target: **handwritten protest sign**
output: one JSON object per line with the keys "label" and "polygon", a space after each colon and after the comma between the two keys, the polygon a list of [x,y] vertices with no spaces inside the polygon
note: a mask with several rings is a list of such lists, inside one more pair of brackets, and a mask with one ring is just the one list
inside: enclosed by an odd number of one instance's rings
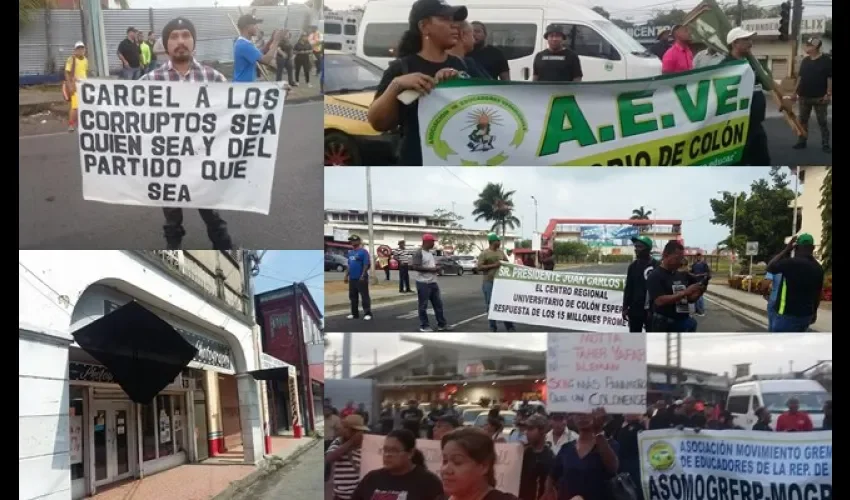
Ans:
{"label": "handwritten protest sign", "polygon": [[548,271],[519,265],[503,263],[495,277],[488,317],[489,320],[503,321],[582,331],[613,332],[628,332],[628,323],[622,316],[623,291],[625,284],[625,276]]}
{"label": "handwritten protest sign", "polygon": [[639,432],[638,438],[641,466],[641,480],[647,500],[692,500],[722,498],[729,491],[729,498],[773,499],[832,499],[833,465],[832,431],[777,433],[758,431],[723,430],[719,431],[703,430],[699,432],[662,429]]}
{"label": "handwritten protest sign", "polygon": [[[518,443],[495,443],[497,457],[495,472],[497,482],[496,489],[518,495],[522,465],[523,449],[522,445]],[[364,477],[369,472],[383,467],[383,450],[384,436],[364,435],[361,450],[361,457],[360,478]],[[423,452],[427,469],[439,476],[442,459],[441,442],[436,440],[418,439],[416,443],[416,448]]]}
{"label": "handwritten protest sign", "polygon": [[86,80],[77,82],[79,105],[79,141],[84,199],[116,204],[247,211],[268,214],[270,205],[282,111],[285,98],[285,91],[275,83],[234,84],[219,83],[139,81]]}
{"label": "handwritten protest sign", "polygon": [[755,75],[745,60],[643,79],[577,83],[508,82],[492,80],[457,79],[444,82],[419,102],[418,115],[424,165],[611,166],[737,165],[746,142]]}
{"label": "handwritten protest sign", "polygon": [[547,411],[587,413],[602,406],[608,413],[644,413],[646,409],[647,374],[646,333],[548,333],[546,361],[547,365],[547,384],[548,388]]}

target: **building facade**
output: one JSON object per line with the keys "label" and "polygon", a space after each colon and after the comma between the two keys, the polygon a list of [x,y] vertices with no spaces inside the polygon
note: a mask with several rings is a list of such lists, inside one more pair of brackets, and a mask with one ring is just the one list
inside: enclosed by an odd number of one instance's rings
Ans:
{"label": "building facade", "polygon": [[[101,487],[122,479],[139,478],[186,463],[222,454],[241,457],[247,465],[262,461],[264,448],[260,385],[251,374],[259,368],[258,331],[250,315],[243,284],[241,252],[192,251],[19,251],[19,453],[20,499],[75,499],[94,494]],[[195,355],[176,368],[178,375],[150,399],[139,402],[137,386],[161,375],[157,370],[129,372],[122,364],[156,358],[146,337],[178,342]],[[131,311],[162,327],[155,332],[124,320]],[[89,341],[95,334],[105,341],[102,348],[94,350]]]}
{"label": "building facade", "polygon": [[324,377],[324,338],[321,326],[322,312],[315,303],[307,286],[300,283],[255,295],[256,318],[261,330],[262,346],[264,352],[294,367],[287,381],[271,381],[267,383],[270,432],[275,435],[293,433],[297,436],[303,433],[314,431],[323,418],[322,404]]}
{"label": "building facade", "polygon": [[[823,225],[820,204],[822,197],[822,188],[826,179],[828,167],[824,166],[799,166],[799,181],[800,185],[798,199],[789,201],[789,207],[793,209],[796,200],[799,231],[811,234],[815,240],[816,251],[820,248],[823,237]],[[797,170],[792,168],[792,173],[796,174]]]}
{"label": "building facade", "polygon": [[[377,210],[373,212],[372,223],[376,249],[383,244],[396,249],[399,240],[404,240],[409,248],[419,247],[423,235],[429,233],[438,237],[437,248],[459,254],[477,256],[480,251],[488,248],[487,235],[490,231],[452,227],[451,222],[431,214],[411,212]],[[330,243],[338,245],[345,242],[349,234],[357,234],[366,240],[368,236],[367,212],[357,210],[329,209],[325,212],[325,236],[333,239]],[[513,248],[519,239],[517,235],[509,234],[503,238],[503,248]]]}
{"label": "building facade", "polygon": [[597,250],[603,255],[633,255],[633,245],[631,238],[638,235],[647,236],[652,239],[656,250],[661,250],[669,240],[677,240],[684,244],[681,226],[683,221],[671,219],[650,219],[646,220],[614,219],[559,218],[550,220],[541,236],[543,247],[552,247],[555,242],[579,241]]}

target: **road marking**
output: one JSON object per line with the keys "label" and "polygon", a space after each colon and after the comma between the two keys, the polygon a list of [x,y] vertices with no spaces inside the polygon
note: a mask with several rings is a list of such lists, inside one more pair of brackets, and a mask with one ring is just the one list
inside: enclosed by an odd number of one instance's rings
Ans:
{"label": "road marking", "polygon": [[451,330],[458,326],[477,320],[483,317],[485,317],[489,314],[486,312],[481,314],[480,314],[470,318],[465,319],[451,325],[450,326]]}
{"label": "road marking", "polygon": [[[373,311],[385,308],[416,301],[418,300],[415,294],[412,298],[408,298],[373,304],[371,308]],[[334,311],[325,311],[325,318],[329,318],[348,315],[350,312],[348,308],[343,308],[340,304],[341,309]]]}

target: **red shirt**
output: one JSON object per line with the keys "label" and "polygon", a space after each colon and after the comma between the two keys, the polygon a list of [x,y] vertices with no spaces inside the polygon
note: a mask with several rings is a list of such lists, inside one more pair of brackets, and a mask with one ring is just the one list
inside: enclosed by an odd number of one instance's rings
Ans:
{"label": "red shirt", "polygon": [[352,407],[345,407],[340,413],[340,417],[343,418],[355,413],[356,409]]}
{"label": "red shirt", "polygon": [[662,59],[662,73],[665,74],[682,72],[694,69],[693,62],[694,57],[690,47],[683,43],[676,42],[666,51]]}
{"label": "red shirt", "polygon": [[800,411],[793,413],[787,411],[778,417],[775,428],[777,432],[798,431],[813,431],[813,425],[811,420],[807,413]]}

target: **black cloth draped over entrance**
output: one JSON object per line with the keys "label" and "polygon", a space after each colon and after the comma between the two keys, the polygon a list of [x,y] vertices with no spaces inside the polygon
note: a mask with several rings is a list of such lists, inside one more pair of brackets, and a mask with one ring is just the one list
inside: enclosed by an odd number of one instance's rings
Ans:
{"label": "black cloth draped over entrance", "polygon": [[114,379],[133,401],[140,404],[149,404],[156,395],[173,381],[197,354],[198,350],[186,341],[171,325],[137,302],[133,301],[81,328],[72,334],[78,345],[113,373]]}

